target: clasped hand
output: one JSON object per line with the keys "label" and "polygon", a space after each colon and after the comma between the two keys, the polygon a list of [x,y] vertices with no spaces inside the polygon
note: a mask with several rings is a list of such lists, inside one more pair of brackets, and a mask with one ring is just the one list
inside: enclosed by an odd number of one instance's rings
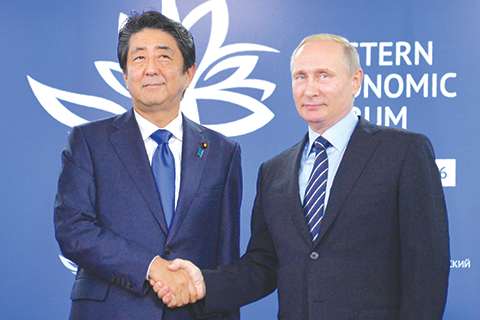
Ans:
{"label": "clasped hand", "polygon": [[200,270],[194,264],[189,261],[178,259],[171,262],[158,257],[153,262],[149,272],[150,283],[158,297],[170,308],[183,306],[196,301],[205,297],[205,286],[203,276]]}

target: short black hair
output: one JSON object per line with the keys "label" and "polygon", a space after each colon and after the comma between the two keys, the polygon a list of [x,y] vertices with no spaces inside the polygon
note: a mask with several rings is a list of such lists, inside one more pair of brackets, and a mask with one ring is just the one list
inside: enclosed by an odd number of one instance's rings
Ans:
{"label": "short black hair", "polygon": [[180,23],[170,19],[157,11],[151,10],[139,14],[136,12],[132,12],[125,24],[119,33],[118,49],[118,58],[120,66],[124,73],[126,73],[127,60],[131,36],[145,29],[157,29],[167,33],[173,36],[183,57],[183,73],[184,73],[195,64],[195,47],[193,37],[189,31]]}

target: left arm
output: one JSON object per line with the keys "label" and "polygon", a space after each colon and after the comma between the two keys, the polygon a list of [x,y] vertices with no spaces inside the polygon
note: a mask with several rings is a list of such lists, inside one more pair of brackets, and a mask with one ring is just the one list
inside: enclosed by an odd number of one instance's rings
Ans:
{"label": "left arm", "polygon": [[229,168],[223,192],[217,246],[217,258],[216,265],[218,266],[230,264],[239,259],[239,247],[240,225],[240,211],[242,195],[242,175],[240,149],[239,145],[235,143],[235,146]]}
{"label": "left arm", "polygon": [[[228,265],[239,259],[240,214],[243,187],[242,182],[241,157],[240,145],[236,142],[223,192],[217,246],[217,257],[216,266]],[[222,319],[227,320],[235,320],[240,318],[239,310],[234,310],[222,314]],[[201,290],[198,292],[200,298],[202,295]],[[203,277],[201,283],[204,289]],[[199,289],[199,284],[195,286]]]}
{"label": "left arm", "polygon": [[401,298],[400,319],[441,319],[445,308],[450,264],[448,225],[446,207],[439,171],[435,163],[433,148],[428,138],[422,135],[415,135],[410,144],[405,157],[400,179],[398,196],[399,212],[401,259]]}

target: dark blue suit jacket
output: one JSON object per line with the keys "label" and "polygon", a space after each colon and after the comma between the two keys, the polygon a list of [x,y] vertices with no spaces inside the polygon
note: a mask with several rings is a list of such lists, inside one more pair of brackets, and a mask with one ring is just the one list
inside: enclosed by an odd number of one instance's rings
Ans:
{"label": "dark blue suit jacket", "polygon": [[[159,197],[140,131],[132,109],[125,114],[73,128],[67,145],[62,155],[62,166],[55,205],[55,232],[63,255],[79,266],[72,294],[71,319],[196,319],[190,307],[170,310],[159,300],[145,279],[150,262],[157,255],[170,260],[181,258],[190,260],[204,268],[211,268],[230,263],[239,257],[239,221],[242,187],[242,179],[239,144],[183,117],[183,137],[180,192],[175,216],[169,233],[167,227]],[[224,315],[224,319],[238,319],[238,309]],[[205,141],[208,146],[201,157],[197,156],[200,145]],[[222,319],[221,315],[212,319]]]}
{"label": "dark blue suit jacket", "polygon": [[439,172],[434,160],[433,148],[425,136],[402,130],[380,127],[361,119],[352,136],[334,180],[319,237],[312,244],[299,197],[298,176],[301,155],[309,136],[300,143],[263,164],[259,172],[256,197],[252,217],[252,235],[246,254],[232,266],[204,272],[206,287],[205,313],[232,309],[263,297],[278,287],[279,319],[301,320],[344,319],[441,319],[446,301],[449,267],[449,242],[447,216]]}

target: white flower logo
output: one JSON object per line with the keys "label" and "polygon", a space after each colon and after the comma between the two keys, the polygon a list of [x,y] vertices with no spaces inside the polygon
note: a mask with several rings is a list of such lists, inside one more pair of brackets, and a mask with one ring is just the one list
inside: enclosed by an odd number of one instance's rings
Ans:
{"label": "white flower logo", "polygon": [[[255,51],[276,52],[280,51],[262,45],[247,43],[240,43],[223,46],[228,31],[229,21],[228,9],[225,0],[210,0],[193,9],[183,20],[182,24],[189,29],[202,18],[211,12],[211,31],[209,41],[204,56],[198,65],[196,74],[181,103],[181,110],[188,118],[200,123],[197,101],[202,99],[222,101],[248,109],[251,113],[243,118],[230,122],[208,125],[204,125],[228,136],[238,136],[252,132],[262,127],[270,121],[274,115],[262,102],[270,96],[275,89],[276,85],[268,81],[248,78],[258,62],[258,56],[249,54],[238,55],[242,53]],[[98,109],[115,114],[126,112],[125,108],[114,102],[104,98],[82,94],[69,92],[50,87],[39,82],[27,75],[28,80],[32,90],[40,103],[47,112],[58,121],[70,127],[87,122],[87,120],[73,113],[62,104],[63,101],[86,107]],[[114,72],[122,72],[118,63],[109,61],[95,61],[96,68],[100,75],[111,88],[123,96],[131,97],[123,84],[115,77]],[[162,13],[174,20],[180,21],[179,15],[175,0],[162,0]],[[202,87],[200,83],[227,69],[236,69],[229,77],[218,83]],[[247,95],[229,90],[236,88],[248,88],[262,90],[263,94],[260,101]],[[128,16],[120,12],[118,24],[119,30]]]}

